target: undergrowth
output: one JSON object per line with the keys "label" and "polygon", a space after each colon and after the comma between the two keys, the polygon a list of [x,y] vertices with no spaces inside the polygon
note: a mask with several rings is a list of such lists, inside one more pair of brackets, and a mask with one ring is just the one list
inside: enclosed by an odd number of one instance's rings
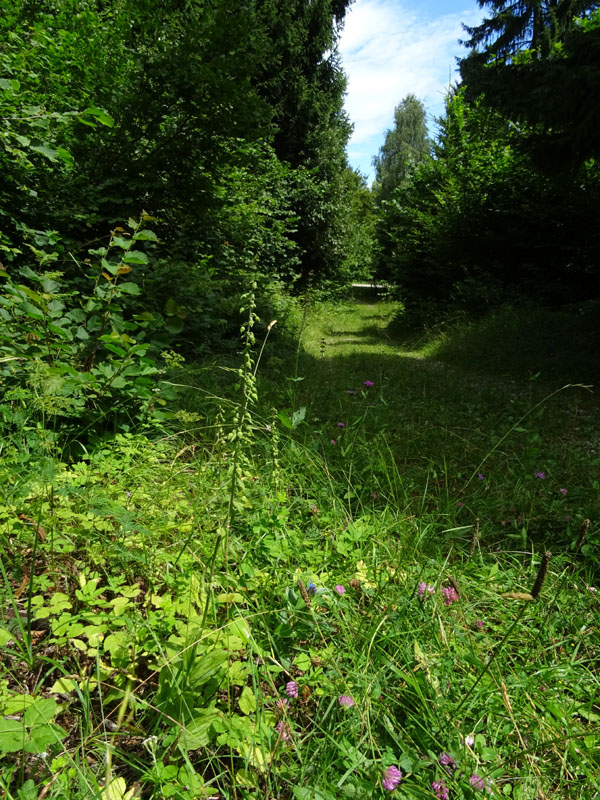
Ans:
{"label": "undergrowth", "polygon": [[600,793],[598,675],[598,456],[591,431],[598,410],[588,388],[544,384],[527,373],[507,376],[449,366],[435,349],[404,348],[389,325],[397,309],[393,304],[320,307],[306,313],[298,358],[282,362],[276,349],[253,341],[258,329],[251,294],[246,299],[243,355],[237,368],[189,370],[176,428],[157,438],[124,431],[70,463],[32,446],[24,456],[12,435],[5,440],[1,474],[0,787],[9,800],[56,798],[212,798],[322,800],[392,796],[403,798],[593,798]]}

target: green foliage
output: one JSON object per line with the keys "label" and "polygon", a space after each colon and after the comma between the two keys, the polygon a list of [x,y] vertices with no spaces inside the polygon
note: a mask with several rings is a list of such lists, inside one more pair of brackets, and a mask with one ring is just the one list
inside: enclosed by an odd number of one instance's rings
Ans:
{"label": "green foliage", "polygon": [[[306,320],[295,411],[273,414],[271,405],[286,398],[284,370],[268,377],[280,387],[263,397],[253,297],[247,293],[242,358],[229,394],[220,398],[218,413],[210,393],[223,369],[206,370],[196,418],[179,416],[197,427],[153,442],[141,435],[121,434],[70,464],[36,454],[29,463],[0,462],[0,716],[0,787],[8,797],[131,800],[140,792],[150,799],[235,793],[243,800],[259,796],[308,798],[381,797],[384,770],[395,764],[404,774],[398,790],[411,797],[429,797],[434,781],[444,780],[458,800],[473,800],[469,776],[482,775],[496,792],[527,800],[535,793],[586,800],[597,780],[597,602],[593,574],[597,540],[598,485],[588,443],[598,417],[597,400],[581,388],[549,393],[524,370],[537,364],[533,347],[509,379],[490,370],[491,360],[473,353],[502,347],[501,319],[488,328],[462,330],[451,363],[446,360],[455,331],[419,350],[409,348],[389,324],[399,309],[395,303],[316,307]],[[554,552],[537,602],[510,598],[533,587],[545,544]],[[438,759],[445,752],[459,764],[448,773]],[[445,602],[454,583],[460,591],[451,603]]]}
{"label": "green foliage", "polygon": [[598,277],[593,254],[597,246],[597,229],[592,222],[600,200],[596,166],[592,163],[577,175],[553,179],[539,172],[521,146],[522,132],[479,99],[475,104],[467,103],[464,90],[457,90],[447,99],[446,116],[439,121],[440,129],[433,160],[423,163],[409,182],[398,188],[390,201],[383,206],[379,227],[381,273],[396,281],[404,298],[413,306],[429,302],[443,308],[454,307],[478,314],[508,298],[535,297],[556,305],[579,301],[594,295]]}
{"label": "green foliage", "polygon": [[426,113],[422,102],[414,94],[408,94],[394,110],[394,128],[387,131],[384,143],[374,161],[376,174],[375,195],[379,203],[389,200],[394,190],[408,180],[420,163],[426,160],[431,150],[431,143],[427,134]]}
{"label": "green foliage", "polygon": [[129,230],[119,227],[112,231],[107,245],[90,251],[91,258],[79,265],[83,274],[76,284],[66,282],[62,271],[46,269],[60,257],[53,248],[59,243],[55,234],[38,232],[35,239],[41,249],[32,248],[38,260],[37,271],[28,266],[0,272],[3,281],[0,302],[2,357],[0,374],[4,401],[2,409],[5,423],[17,423],[18,408],[26,409],[31,424],[44,421],[52,429],[52,420],[63,420],[62,434],[86,438],[106,427],[123,428],[150,418],[158,420],[165,417],[161,410],[174,391],[156,379],[162,374],[157,361],[165,341],[156,336],[162,326],[162,317],[144,311],[139,305],[143,275],[150,262],[146,247],[156,242],[156,234],[145,226],[146,215],[141,221],[129,220]]}
{"label": "green foliage", "polygon": [[[461,62],[461,72],[470,99],[484,94],[486,102],[513,120],[532,126],[522,146],[534,155],[536,161],[546,172],[553,173],[572,170],[600,152],[595,110],[600,90],[600,11],[596,11],[585,19],[577,19],[574,14],[565,16],[560,32],[552,33],[553,45],[549,52],[528,51],[524,54],[509,59],[490,58],[489,54],[472,53]],[[586,9],[598,4],[579,4],[579,13]]]}

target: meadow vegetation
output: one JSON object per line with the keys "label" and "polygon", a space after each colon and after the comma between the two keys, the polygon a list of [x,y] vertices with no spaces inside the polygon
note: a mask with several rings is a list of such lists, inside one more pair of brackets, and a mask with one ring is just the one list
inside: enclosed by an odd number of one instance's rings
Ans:
{"label": "meadow vegetation", "polygon": [[[378,159],[375,186],[349,166],[346,150],[352,127],[344,108],[345,78],[336,44],[352,0],[0,0],[0,793],[7,800],[259,800],[338,800],[342,798],[589,800],[600,797],[599,613],[598,280],[600,13],[597,2],[546,2],[481,1],[492,17],[473,30],[459,85],[451,88],[435,140],[428,138],[424,106],[413,94],[400,103]],[[388,294],[347,296],[351,283],[388,279]]]}
{"label": "meadow vegetation", "polygon": [[[598,778],[598,501],[597,398],[590,389],[543,370],[544,351],[506,374],[493,359],[506,344],[499,322],[446,328],[409,341],[397,326],[397,302],[352,301],[342,305],[298,304],[284,332],[256,320],[249,295],[240,356],[171,374],[168,382],[179,384],[179,410],[166,427],[119,434],[68,461],[43,425],[21,427],[21,439],[5,427],[2,457],[2,562],[0,785],[6,798],[294,798],[298,800],[394,796],[410,798],[592,798],[600,789]],[[478,347],[487,351],[490,360],[473,358]]]}

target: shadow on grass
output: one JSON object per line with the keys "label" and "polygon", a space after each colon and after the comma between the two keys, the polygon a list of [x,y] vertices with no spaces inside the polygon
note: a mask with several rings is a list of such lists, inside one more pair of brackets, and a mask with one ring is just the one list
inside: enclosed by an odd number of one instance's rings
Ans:
{"label": "shadow on grass", "polygon": [[395,318],[387,328],[387,334],[402,350],[420,351],[423,357],[442,362],[464,372],[517,380],[535,380],[550,386],[578,383],[598,386],[600,382],[600,304],[591,303],[586,307],[573,311],[556,311],[535,306],[505,307],[480,320],[473,321],[455,320],[433,326],[428,331],[412,329],[403,317]]}
{"label": "shadow on grass", "polygon": [[597,385],[600,380],[600,304],[591,305],[577,312],[557,311],[535,307],[513,308],[507,307],[480,321],[451,328],[441,336],[432,351],[432,356],[456,367],[485,374],[494,373],[511,377],[527,377],[551,384],[578,383]]}

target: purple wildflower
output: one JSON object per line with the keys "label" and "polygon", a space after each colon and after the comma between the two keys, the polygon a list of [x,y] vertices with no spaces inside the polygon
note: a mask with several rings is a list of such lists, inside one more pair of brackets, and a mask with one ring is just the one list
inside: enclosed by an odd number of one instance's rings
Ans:
{"label": "purple wildflower", "polygon": [[299,693],[299,686],[297,682],[293,681],[289,681],[286,685],[285,690],[288,696],[293,698],[297,698]]}
{"label": "purple wildflower", "polygon": [[343,422],[340,422],[336,423],[337,427],[341,428],[345,428],[346,426],[347,425]]}
{"label": "purple wildflower", "polygon": [[592,586],[588,586],[590,587],[587,587],[588,591],[594,593],[597,591],[596,587]]}
{"label": "purple wildflower", "polygon": [[276,730],[280,737],[284,742],[289,742],[291,739],[291,730],[288,722],[282,720],[276,725]]}
{"label": "purple wildflower", "polygon": [[439,764],[443,767],[449,772],[458,768],[458,765],[454,758],[447,752],[442,752],[439,757]]}
{"label": "purple wildflower", "polygon": [[448,800],[449,796],[449,790],[442,779],[442,781],[434,781],[432,784],[432,789],[435,795],[438,800]]}
{"label": "purple wildflower", "polygon": [[456,504],[457,507],[460,508],[464,506],[464,503],[460,501],[457,501]]}
{"label": "purple wildflower", "polygon": [[472,747],[473,745],[475,740],[473,735],[472,734],[468,734],[464,739],[464,744],[468,747]]}
{"label": "purple wildflower", "polygon": [[476,620],[475,622],[475,626],[479,631],[483,631],[484,629],[484,625],[483,621],[479,620]]}
{"label": "purple wildflower", "polygon": [[382,780],[382,787],[388,791],[394,791],[402,780],[402,772],[395,766],[390,766],[385,770],[383,779]]}
{"label": "purple wildflower", "polygon": [[334,446],[338,445],[337,444],[336,440],[334,439],[331,440],[331,445]]}
{"label": "purple wildflower", "polygon": [[485,479],[485,477],[483,473],[479,473],[478,472],[477,477],[480,481]]}
{"label": "purple wildflower", "polygon": [[371,497],[371,499],[375,500],[378,497],[377,492],[372,492]]}
{"label": "purple wildflower", "polygon": [[559,491],[563,496],[566,496],[568,492],[569,491],[565,488],[560,488]]}
{"label": "purple wildflower", "polygon": [[455,602],[459,601],[459,596],[455,589],[451,586],[442,588],[442,595],[444,599],[444,605],[451,606]]}
{"label": "purple wildflower", "polygon": [[275,704],[275,708],[277,713],[282,714],[286,713],[288,704],[288,698],[278,698]]}
{"label": "purple wildflower", "polygon": [[374,386],[374,382],[370,380],[367,380],[363,382],[363,384],[366,388],[370,388]]}
{"label": "purple wildflower", "polygon": [[547,477],[546,476],[545,472],[541,471],[537,471],[534,473],[534,477],[539,478],[537,479],[543,480]]}
{"label": "purple wildflower", "polygon": [[429,594],[433,594],[435,591],[435,587],[431,585],[424,582],[419,582],[417,589],[417,593],[420,599],[422,599],[426,593]]}
{"label": "purple wildflower", "polygon": [[126,494],[126,498],[129,499],[131,497],[131,493],[130,491],[126,491],[125,494]]}
{"label": "purple wildflower", "polygon": [[309,595],[313,596],[317,593],[317,588],[313,581],[309,581],[307,589],[308,589],[308,591]]}
{"label": "purple wildflower", "polygon": [[339,584],[335,586],[334,587],[334,591],[338,593],[340,596],[344,594],[345,594],[346,590],[344,586]]}
{"label": "purple wildflower", "polygon": [[354,699],[349,695],[340,695],[338,698],[338,702],[340,706],[347,708],[351,708],[355,703]]}
{"label": "purple wildflower", "polygon": [[469,778],[469,782],[472,787],[477,791],[491,791],[490,782],[489,780],[483,778],[476,773]]}

